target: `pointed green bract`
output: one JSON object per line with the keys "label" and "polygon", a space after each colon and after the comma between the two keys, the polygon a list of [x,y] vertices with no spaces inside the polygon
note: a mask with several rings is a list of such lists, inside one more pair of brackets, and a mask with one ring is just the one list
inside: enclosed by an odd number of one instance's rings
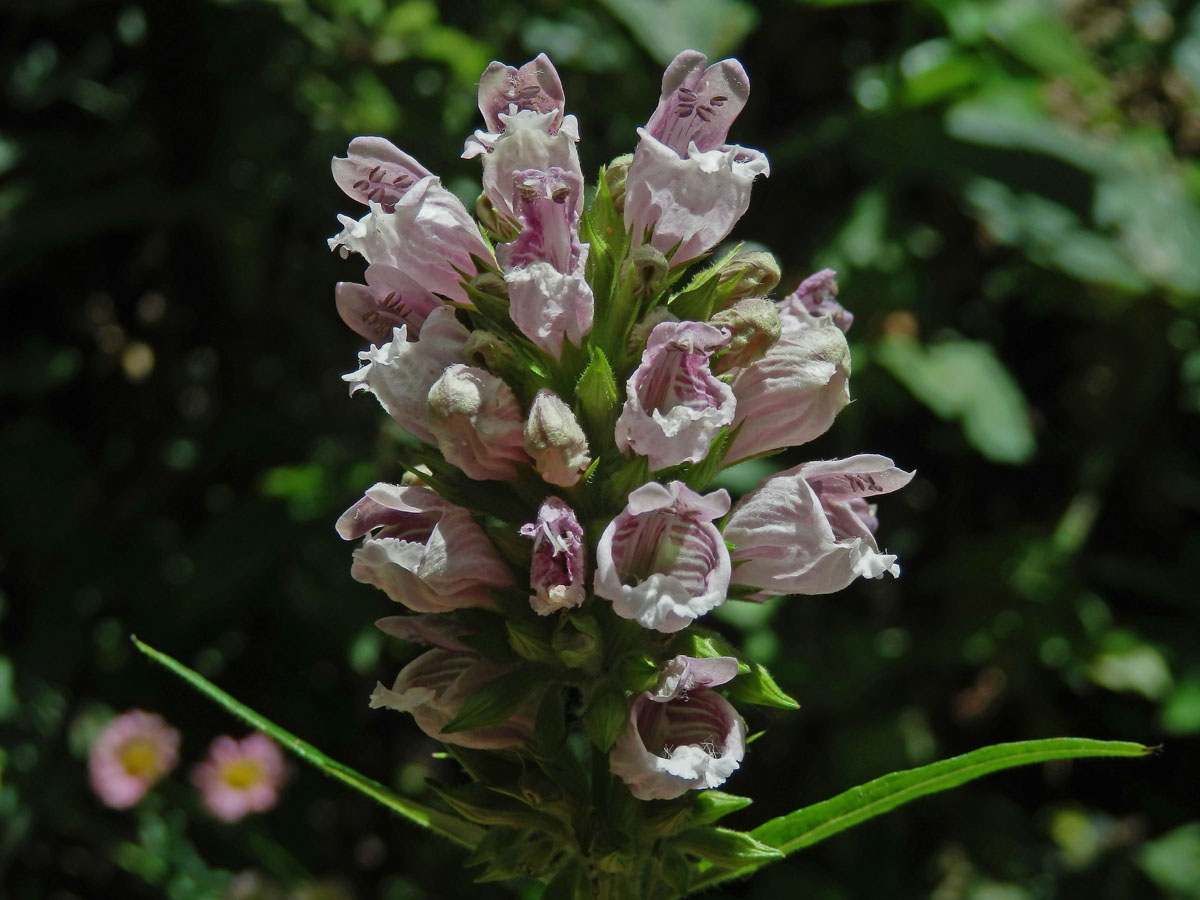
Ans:
{"label": "pointed green bract", "polygon": [[[997,744],[921,767],[890,774],[844,792],[830,799],[768,821],[749,832],[755,839],[778,850],[782,856],[794,852],[921,797],[959,786],[978,777],[1008,768],[1055,760],[1091,757],[1145,757],[1154,749],[1137,743],[1073,738],[1053,739]],[[697,879],[692,886],[700,888],[749,874],[767,862],[763,861],[724,871],[708,871]]]}
{"label": "pointed green bract", "polygon": [[467,848],[474,848],[483,838],[485,830],[471,823],[396,794],[377,782],[330,758],[315,748],[238,701],[197,673],[165,654],[131,636],[132,641],[138,650],[176,675],[239,719],[274,739],[281,746],[324,773],[370,797],[403,817]]}

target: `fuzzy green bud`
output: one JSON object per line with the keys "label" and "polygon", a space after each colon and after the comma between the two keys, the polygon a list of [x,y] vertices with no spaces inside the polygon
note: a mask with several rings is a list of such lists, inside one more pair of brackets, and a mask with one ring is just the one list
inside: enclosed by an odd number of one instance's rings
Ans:
{"label": "fuzzy green bud", "polygon": [[709,324],[728,330],[732,336],[729,346],[713,361],[712,372],[723,374],[733,369],[747,366],[762,358],[781,335],[782,327],[781,319],[773,302],[761,297],[744,298],[734,305],[719,312],[709,320]]}
{"label": "fuzzy green bud", "polygon": [[722,266],[718,276],[719,288],[723,297],[723,306],[729,306],[744,298],[765,296],[778,286],[781,278],[781,268],[776,258],[770,252],[756,251],[740,252]]}
{"label": "fuzzy green bud", "polygon": [[616,211],[623,214],[624,210],[626,178],[633,159],[633,154],[624,154],[613,159],[606,168],[604,174],[604,179],[614,207]]}

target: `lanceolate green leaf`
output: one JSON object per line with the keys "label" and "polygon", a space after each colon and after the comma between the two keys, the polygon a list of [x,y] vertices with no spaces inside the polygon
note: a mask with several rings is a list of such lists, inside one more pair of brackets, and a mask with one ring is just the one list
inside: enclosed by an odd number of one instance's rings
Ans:
{"label": "lanceolate green leaf", "polygon": [[[923,796],[958,786],[986,774],[1013,767],[1054,760],[1087,757],[1144,757],[1154,750],[1138,743],[1069,738],[998,744],[925,766],[890,774],[844,792],[830,799],[768,821],[749,832],[753,838],[787,855]],[[749,874],[770,860],[766,860],[735,869],[708,870],[693,882],[693,890]]]}
{"label": "lanceolate green leaf", "polygon": [[328,757],[311,745],[275,724],[229,695],[203,677],[172,658],[131,636],[134,645],[144,654],[187,682],[200,692],[252,727],[270,736],[284,748],[331,777],[365,794],[405,818],[472,850],[486,833],[483,828],[415,801],[397,795],[379,783]]}

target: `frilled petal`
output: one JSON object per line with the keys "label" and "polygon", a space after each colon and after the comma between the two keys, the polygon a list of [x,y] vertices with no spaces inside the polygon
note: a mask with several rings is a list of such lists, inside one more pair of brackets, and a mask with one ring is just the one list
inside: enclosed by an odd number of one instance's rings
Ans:
{"label": "frilled petal", "polygon": [[[497,212],[514,221],[519,217],[514,205],[514,186],[518,180],[518,173],[528,170],[548,171],[556,167],[583,179],[575,144],[578,138],[573,118],[568,116],[556,127],[559,115],[556,111],[540,113],[525,108],[511,115],[504,113],[497,114],[505,128],[499,133],[478,131],[466,142],[463,158],[482,156],[483,167],[482,188]],[[581,207],[583,198],[580,191],[574,199],[577,210]]]}
{"label": "frilled petal", "polygon": [[748,207],[752,183],[757,176],[770,174],[766,156],[756,150],[733,146],[703,151],[691,145],[683,158],[643,129],[639,129],[640,140],[626,178],[624,219],[636,246],[648,243],[670,257],[672,265],[678,265],[701,256],[726,237]]}
{"label": "frilled petal", "polygon": [[741,370],[733,380],[732,390],[737,402],[735,425],[741,425],[725,456],[726,464],[808,442],[826,431],[838,413],[849,401],[850,351],[843,332],[832,324],[810,326],[788,331],[786,324],[783,334],[761,359]]}
{"label": "frilled petal", "polygon": [[697,462],[705,457],[720,430],[734,422],[735,404],[733,390],[710,372],[709,358],[729,343],[729,332],[703,323],[685,322],[661,322],[651,331],[640,365],[627,384],[627,398],[617,422],[615,434],[618,448],[624,452],[632,451],[647,457],[651,471],[686,462]]}
{"label": "frilled petal", "polygon": [[438,648],[423,653],[402,669],[391,688],[378,683],[370,698],[370,708],[388,708],[411,713],[417,725],[430,737],[443,742],[478,749],[510,749],[522,746],[531,740],[535,700],[530,698],[504,722],[489,728],[444,734],[441,729],[458,715],[466,699],[514,667],[496,664],[471,651],[458,651]]}
{"label": "frilled petal", "polygon": [[726,545],[712,522],[729,510],[729,496],[724,489],[701,496],[679,481],[664,485],[652,481],[630,493],[626,509],[607,526],[596,549],[595,593],[611,601],[619,616],[637,621],[644,627],[668,633],[678,631],[725,601],[730,577],[730,562]]}
{"label": "frilled petal", "polygon": [[428,396],[429,429],[446,459],[475,480],[506,480],[516,477],[516,464],[530,461],[524,450],[524,418],[513,392],[501,379],[480,368],[457,364],[449,367],[431,387]]}
{"label": "frilled petal", "polygon": [[550,129],[556,131],[561,122],[565,106],[565,97],[558,73],[549,58],[543,53],[518,68],[495,61],[490,63],[480,78],[478,93],[478,105],[489,132],[500,133],[504,128],[500,113],[511,115],[520,110],[528,110],[538,113],[555,112],[557,117]]}
{"label": "frilled petal", "polygon": [[394,600],[417,612],[438,613],[466,607],[491,607],[490,589],[512,586],[514,577],[482,530],[466,510],[448,503],[427,487],[415,486],[405,487],[380,483],[368,490],[365,497],[338,519],[337,530],[342,539],[351,540],[366,536],[362,546],[355,553],[351,573],[355,580],[378,587]]}
{"label": "frilled petal", "polygon": [[432,311],[444,305],[441,300],[403,272],[390,266],[379,264],[368,267],[365,274],[366,284],[343,282],[337,285],[335,291],[336,308],[343,321],[354,331],[376,346],[385,343],[400,326],[407,326],[407,336],[414,340],[419,337],[421,326]]}
{"label": "frilled petal", "polygon": [[658,106],[646,125],[646,131],[684,157],[693,142],[700,151],[716,149],[724,144],[730,127],[745,105],[749,94],[749,79],[742,65],[736,59],[726,59],[708,67],[705,55],[693,50],[685,50],[676,56],[664,72],[661,95]]}
{"label": "frilled petal", "polygon": [[414,341],[408,340],[408,325],[395,328],[391,342],[358,353],[363,364],[355,371],[341,377],[350,384],[350,394],[366,389],[374,394],[387,413],[410,434],[425,442],[435,443],[435,438],[429,428],[427,402],[430,389],[448,367],[462,361],[462,350],[470,332],[457,321],[450,307],[442,306],[432,311],[422,326],[421,338]]}
{"label": "frilled petal", "polygon": [[577,272],[562,274],[547,263],[537,262],[506,272],[504,277],[509,289],[511,318],[524,335],[540,348],[556,359],[560,358],[564,339],[578,347],[592,330],[594,305],[593,291],[582,273],[586,256],[582,256]]}
{"label": "frilled petal", "polygon": [[656,686],[650,693],[652,698],[659,702],[666,702],[697,691],[727,683],[739,673],[739,661],[733,657],[698,658],[678,655],[665,665]]}
{"label": "frilled petal", "polygon": [[896,468],[885,456],[861,455],[845,459],[806,464],[769,477],[734,507],[724,530],[724,538],[734,545],[735,583],[759,589],[759,596],[832,593],[845,587],[856,578],[899,574],[895,556],[880,553],[873,532],[877,522],[870,507],[863,498],[893,491],[907,483],[913,476]]}
{"label": "frilled petal", "polygon": [[358,137],[351,141],[347,158],[333,158],[332,171],[335,181],[349,197],[367,205],[375,202],[387,213],[391,213],[402,195],[417,182],[431,173],[410,156],[397,148],[392,143],[381,137]]}
{"label": "frilled petal", "polygon": [[459,302],[467,302],[468,298],[461,285],[463,278],[477,272],[472,256],[488,261],[493,259],[492,251],[484,241],[475,222],[460,200],[433,176],[427,176],[408,189],[395,203],[394,212],[388,213],[379,204],[371,203],[369,213],[358,221],[346,216],[338,216],[344,230],[328,240],[330,248],[360,254],[371,264],[383,264],[405,272],[424,289]]}
{"label": "frilled petal", "polygon": [[584,532],[573,510],[561,499],[551,496],[542,503],[536,521],[522,526],[520,533],[534,541],[530,579],[531,588],[535,591],[530,597],[531,606],[538,615],[549,615],[560,610],[581,605],[587,597],[583,579],[586,565],[586,546],[584,542]]}
{"label": "frilled petal", "polygon": [[710,789],[720,786],[740,765],[745,753],[746,724],[729,702],[713,691],[701,691],[667,700],[658,700],[648,692],[637,696],[631,705],[629,723],[610,753],[610,770],[625,782],[634,796],[642,800],[676,798],[693,789]]}
{"label": "frilled petal", "polygon": [[524,438],[524,449],[534,461],[534,467],[547,483],[568,487],[575,485],[590,465],[591,459],[586,436],[570,408],[553,392],[543,389],[536,395],[525,425]]}

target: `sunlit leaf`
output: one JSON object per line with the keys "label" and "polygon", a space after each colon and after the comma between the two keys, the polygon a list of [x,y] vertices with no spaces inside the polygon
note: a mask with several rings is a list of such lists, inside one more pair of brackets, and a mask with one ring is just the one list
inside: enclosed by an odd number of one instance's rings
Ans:
{"label": "sunlit leaf", "polygon": [[658,62],[665,65],[679,52],[685,49],[696,49],[706,54],[712,61],[733,51],[758,22],[758,14],[751,4],[737,0],[603,0],[604,5],[628,26],[632,34]]}

